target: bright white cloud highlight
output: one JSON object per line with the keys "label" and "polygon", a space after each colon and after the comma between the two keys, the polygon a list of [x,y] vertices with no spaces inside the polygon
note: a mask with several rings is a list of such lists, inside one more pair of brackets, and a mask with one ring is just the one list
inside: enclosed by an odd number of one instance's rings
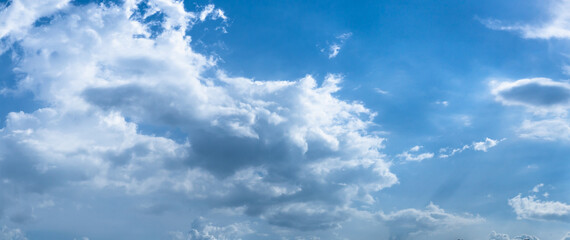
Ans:
{"label": "bright white cloud highlight", "polygon": [[466,150],[471,149],[477,151],[481,151],[486,152],[491,148],[495,147],[499,143],[505,140],[504,138],[499,140],[491,139],[492,138],[487,138],[483,141],[477,142],[473,142],[472,144],[468,145],[464,145],[463,147],[457,148],[441,148],[439,151],[439,158],[447,158],[453,156],[458,153],[460,153]]}
{"label": "bright white cloud highlight", "polygon": [[490,19],[485,20],[481,20],[481,22],[491,29],[497,30],[512,31],[519,32],[525,38],[552,39],[550,38],[566,39],[570,38],[570,14],[568,10],[570,9],[570,0],[557,0],[548,2],[549,6],[549,15],[550,19],[542,23],[528,24],[507,24],[502,22],[502,21]]}
{"label": "bright white cloud highlight", "polygon": [[570,205],[561,202],[555,201],[543,201],[536,199],[536,196],[531,196],[523,197],[519,194],[508,201],[509,204],[513,209],[517,215],[518,219],[548,220],[566,221],[570,221]]}
{"label": "bright white cloud highlight", "polygon": [[352,35],[352,33],[348,32],[350,33],[344,33],[336,37],[336,41],[333,43],[329,45],[328,54],[329,59],[335,58],[339,53],[342,47],[345,43]]}
{"label": "bright white cloud highlight", "polygon": [[523,138],[547,140],[547,141],[566,140],[570,140],[570,120],[567,118],[570,107],[570,84],[563,82],[556,82],[546,78],[535,78],[531,79],[523,79],[511,82],[491,82],[491,91],[495,96],[496,101],[508,106],[522,106],[528,110],[530,114],[529,119],[525,119],[517,130],[519,136]]}
{"label": "bright white cloud highlight", "polygon": [[426,159],[429,159],[434,157],[434,153],[429,152],[425,153],[420,153],[414,154],[419,151],[423,146],[414,146],[409,150],[397,155],[397,157],[404,159],[406,161],[414,161],[418,162],[422,161]]}

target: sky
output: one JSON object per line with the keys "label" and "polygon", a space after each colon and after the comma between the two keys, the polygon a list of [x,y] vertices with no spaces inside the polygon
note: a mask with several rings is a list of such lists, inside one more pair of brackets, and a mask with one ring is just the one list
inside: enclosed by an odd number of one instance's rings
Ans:
{"label": "sky", "polygon": [[124,239],[215,240],[240,239],[390,239],[570,240],[570,18],[570,0],[394,1],[253,1],[103,0],[0,0],[0,240],[68,239],[73,240]]}

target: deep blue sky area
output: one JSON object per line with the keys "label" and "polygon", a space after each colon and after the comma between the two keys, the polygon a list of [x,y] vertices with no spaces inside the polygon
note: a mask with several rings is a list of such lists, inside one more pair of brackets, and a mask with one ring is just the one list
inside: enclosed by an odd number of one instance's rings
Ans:
{"label": "deep blue sky area", "polygon": [[0,239],[343,239],[485,239],[494,240],[537,239],[570,240],[570,11],[570,0],[478,1],[428,0],[416,1],[294,1],[61,0],[0,0]]}

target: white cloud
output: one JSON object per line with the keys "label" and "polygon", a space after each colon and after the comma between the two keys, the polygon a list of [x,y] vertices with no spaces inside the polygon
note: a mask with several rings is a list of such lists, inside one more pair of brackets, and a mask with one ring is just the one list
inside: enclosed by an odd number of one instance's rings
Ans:
{"label": "white cloud", "polygon": [[193,221],[191,225],[191,229],[188,233],[178,232],[171,232],[171,240],[238,240],[242,237],[247,235],[253,233],[253,232],[247,223],[236,223],[225,226],[217,226],[210,222],[206,222],[204,218],[198,218]]}
{"label": "white cloud", "polygon": [[450,104],[449,103],[448,101],[436,101],[435,103],[439,105],[441,105],[445,107],[446,107]]}
{"label": "white cloud", "polygon": [[389,94],[389,92],[381,89],[379,88],[374,88],[374,91],[380,94],[384,95]]}
{"label": "white cloud", "polygon": [[[212,208],[239,207],[244,209],[244,214],[274,225],[305,230],[336,227],[349,217],[345,207],[355,202],[370,204],[374,202],[373,193],[398,182],[382,152],[384,138],[368,131],[375,114],[358,102],[348,102],[335,97],[341,77],[330,73],[319,86],[311,75],[292,81],[256,81],[245,78],[228,76],[221,71],[207,78],[205,72],[215,70],[215,61],[194,51],[189,47],[191,39],[184,31],[200,20],[225,16],[212,5],[199,12],[185,12],[182,1],[150,0],[146,11],[137,8],[136,1],[127,1],[124,6],[83,5],[61,8],[61,16],[46,25],[34,27],[28,24],[10,32],[18,32],[21,55],[16,69],[26,78],[19,79],[16,91],[29,91],[47,106],[29,113],[17,112],[8,114],[6,126],[0,131],[0,175],[7,186],[26,192],[47,194],[60,188],[85,191],[120,192],[130,196],[149,196],[166,201],[183,201],[206,203]],[[158,11],[165,15],[164,21],[153,21],[145,18]],[[160,129],[166,129],[178,137],[162,133]],[[163,31],[155,31],[149,25],[162,27]],[[346,40],[350,35],[340,35],[338,40]],[[0,209],[10,205],[0,201]],[[3,14],[13,11],[11,4]],[[0,197],[9,197],[7,190]]]}
{"label": "white cloud", "polygon": [[489,234],[489,240],[540,240],[538,237],[524,234],[519,236],[514,237],[512,238],[507,234],[496,233],[495,231],[494,231]]}
{"label": "white cloud", "polygon": [[486,138],[485,141],[477,142],[473,142],[472,144],[468,145],[464,145],[463,147],[457,148],[441,148],[439,151],[439,158],[446,158],[450,157],[469,149],[472,149],[476,151],[481,151],[486,152],[491,148],[495,147],[499,143],[505,140],[504,138],[499,140],[495,140],[490,138]]}
{"label": "white cloud", "polygon": [[199,15],[198,19],[203,22],[207,19],[207,18],[209,15],[212,20],[221,19],[226,22],[228,18],[225,15],[224,11],[218,8],[217,7],[216,9],[214,4],[209,4],[204,7],[204,8],[199,14]]}
{"label": "white cloud", "polygon": [[523,138],[536,139],[551,141],[555,141],[559,140],[570,141],[570,123],[567,119],[557,118],[552,119],[540,120],[524,120],[518,130],[519,136]]}
{"label": "white cloud", "polygon": [[561,240],[570,240],[570,232],[567,232],[569,233],[565,233],[567,234],[560,239]]}
{"label": "white cloud", "polygon": [[518,219],[548,220],[570,221],[570,205],[561,202],[555,201],[543,201],[536,199],[536,196],[531,196],[523,197],[519,194],[508,201],[510,206],[511,206],[517,215]]}
{"label": "white cloud", "polygon": [[568,10],[570,9],[570,0],[557,0],[555,1],[549,1],[550,4],[549,9],[549,20],[542,23],[530,24],[506,24],[500,21],[491,19],[485,20],[481,20],[483,24],[492,29],[498,30],[513,31],[521,33],[524,38],[528,38],[549,39],[553,38],[566,39],[570,38],[570,14]]}
{"label": "white cloud", "polygon": [[328,51],[329,55],[328,54],[329,59],[335,58],[339,53],[339,52],[345,43],[352,35],[352,33],[348,32],[349,33],[344,33],[340,35],[337,36],[335,42],[329,45],[329,47]]}
{"label": "white cloud", "polygon": [[523,106],[530,114],[521,124],[517,131],[521,138],[538,139],[550,141],[563,140],[570,140],[570,122],[567,117],[570,106],[570,84],[563,82],[556,82],[546,78],[535,78],[531,79],[523,79],[512,82],[491,82],[491,91],[495,96],[496,101],[508,106]]}
{"label": "white cloud", "polygon": [[525,106],[530,110],[537,113],[554,112],[564,111],[570,107],[570,84],[563,82],[556,82],[547,78],[534,78],[530,79],[522,79],[511,82],[503,82],[491,81],[491,92],[495,97],[496,101],[500,102],[505,105],[513,106]]}
{"label": "white cloud", "polygon": [[540,191],[540,187],[541,188],[545,185],[542,183],[539,184],[533,187],[532,192],[538,193]]}
{"label": "white cloud", "polygon": [[434,157],[434,153],[429,152],[425,153],[415,154],[412,153],[417,152],[424,146],[413,146],[409,151],[405,151],[402,153],[397,155],[397,157],[404,159],[406,161],[415,161],[419,162],[423,160],[432,158]]}
{"label": "white cloud", "polygon": [[19,38],[39,17],[50,15],[55,12],[66,7],[70,0],[46,0],[42,1],[28,0],[12,0],[9,7],[0,10],[0,39],[10,34],[15,38]]}
{"label": "white cloud", "polygon": [[448,213],[433,203],[430,203],[424,210],[412,209],[406,209],[395,212],[389,214],[385,214],[381,212],[378,215],[378,219],[390,228],[390,234],[392,239],[414,239],[418,235],[437,231],[453,229],[460,226],[476,224],[484,222],[483,218],[469,214],[456,214]]}
{"label": "white cloud", "polygon": [[487,152],[487,150],[491,148],[496,146],[501,140],[495,140],[488,138],[486,138],[485,141],[481,142],[474,142],[472,145],[473,149],[477,151],[480,151]]}

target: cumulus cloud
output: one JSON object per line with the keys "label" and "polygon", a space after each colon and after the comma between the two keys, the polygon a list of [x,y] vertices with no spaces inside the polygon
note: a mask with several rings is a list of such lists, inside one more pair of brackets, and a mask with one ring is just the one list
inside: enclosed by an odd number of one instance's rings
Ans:
{"label": "cumulus cloud", "polygon": [[536,196],[529,196],[523,197],[519,194],[508,201],[509,204],[513,209],[517,215],[518,220],[519,219],[546,220],[551,220],[562,221],[566,222],[570,221],[570,205],[561,202],[555,201],[543,201],[536,198]]}
{"label": "cumulus cloud", "polygon": [[551,38],[566,39],[570,38],[570,14],[567,9],[570,9],[570,0],[559,0],[555,1],[550,1],[549,10],[549,19],[543,23],[529,24],[510,24],[494,19],[479,20],[488,27],[495,30],[499,30],[519,32],[524,38],[551,39]]}
{"label": "cumulus cloud", "polygon": [[0,10],[0,39],[10,34],[17,38],[24,34],[26,29],[30,27],[37,19],[43,16],[47,16],[67,6],[70,0],[48,0],[44,1],[24,0],[14,0],[10,2],[10,6]]}
{"label": "cumulus cloud", "polygon": [[[371,194],[398,182],[381,150],[384,139],[368,131],[375,114],[360,103],[344,101],[335,96],[341,77],[330,73],[320,85],[311,75],[292,81],[257,81],[247,78],[228,76],[216,67],[214,59],[194,52],[190,47],[191,37],[186,35],[186,30],[210,18],[226,19],[224,13],[209,5],[199,12],[186,12],[181,1],[160,0],[140,1],[131,0],[119,5],[69,5],[58,9],[62,15],[45,24],[34,26],[32,20],[4,27],[9,37],[18,32],[19,59],[16,70],[23,76],[13,91],[29,91],[46,106],[31,112],[14,112],[7,115],[6,125],[0,132],[0,174],[5,185],[31,193],[47,194],[54,189],[73,186],[67,189],[94,189],[134,195],[172,194],[186,201],[196,201],[214,208],[242,208],[245,215],[279,226],[303,230],[334,228],[349,217],[348,207],[355,202],[370,204],[376,202]],[[0,14],[4,18],[22,6],[29,13],[35,5],[20,5],[15,1]],[[54,11],[30,14],[29,19],[36,19]],[[338,38],[345,41],[351,34]],[[204,73],[217,71],[213,76]]]}
{"label": "cumulus cloud", "polygon": [[171,232],[171,240],[237,240],[242,239],[243,236],[253,233],[248,224],[242,223],[236,223],[225,226],[217,226],[210,222],[206,222],[204,218],[198,218],[193,221],[191,225],[191,229],[188,233],[178,232]]}
{"label": "cumulus cloud", "polygon": [[486,152],[491,148],[495,147],[499,143],[507,139],[494,140],[496,139],[487,138],[483,141],[477,142],[473,142],[472,144],[468,145],[464,145],[463,147],[457,148],[441,148],[439,151],[439,158],[447,158],[453,156],[458,153],[460,153],[466,150],[471,149],[477,151],[481,151]]}
{"label": "cumulus cloud", "polygon": [[512,238],[507,234],[496,233],[495,231],[494,231],[489,234],[489,240],[540,240],[538,237],[530,235],[522,234],[524,235],[517,236]]}
{"label": "cumulus cloud", "polygon": [[414,146],[409,150],[397,155],[397,157],[404,159],[406,161],[415,161],[419,162],[423,160],[432,158],[434,157],[434,153],[429,152],[425,153],[421,153],[413,154],[419,151],[423,146]]}
{"label": "cumulus cloud", "polygon": [[478,216],[474,216],[470,214],[454,214],[446,212],[438,206],[432,203],[430,203],[424,210],[412,209],[406,209],[387,214],[380,212],[377,217],[382,222],[390,228],[390,239],[413,239],[420,234],[428,233],[440,230],[452,229],[461,226],[482,223],[484,219]]}
{"label": "cumulus cloud", "polygon": [[546,78],[535,78],[533,79],[523,79],[511,82],[491,82],[491,91],[495,96],[496,101],[508,106],[522,106],[530,112],[528,119],[523,120],[517,131],[520,137],[532,139],[539,139],[551,141],[560,140],[570,140],[570,122],[567,117],[568,109],[570,109],[570,84],[563,82],[556,82]]}
{"label": "cumulus cloud", "polygon": [[485,141],[479,142],[474,142],[472,145],[473,149],[477,151],[480,151],[487,152],[487,150],[491,148],[496,146],[501,140],[495,140],[488,138],[486,138]]}
{"label": "cumulus cloud", "polygon": [[550,109],[554,110],[558,108],[568,108],[570,103],[570,84],[561,82],[556,82],[546,78],[534,78],[532,79],[522,79],[512,82],[491,82],[492,88],[491,92],[495,95],[496,100],[506,105],[519,105],[531,108],[544,109]]}

